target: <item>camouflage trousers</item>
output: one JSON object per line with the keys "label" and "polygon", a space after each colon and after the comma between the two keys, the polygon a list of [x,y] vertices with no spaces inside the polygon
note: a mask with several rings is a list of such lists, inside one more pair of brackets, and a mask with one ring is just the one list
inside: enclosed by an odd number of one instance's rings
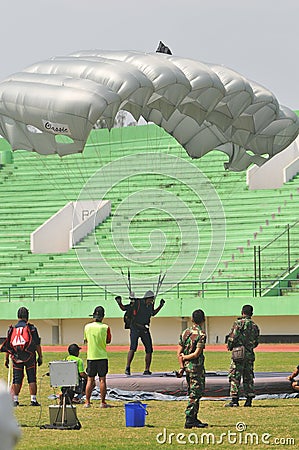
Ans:
{"label": "camouflage trousers", "polygon": [[239,397],[241,380],[243,377],[243,387],[244,393],[246,397],[254,397],[254,360],[250,359],[245,359],[244,361],[240,361],[236,362],[232,361],[231,362],[229,373],[230,391],[230,397]]}
{"label": "camouflage trousers", "polygon": [[199,409],[199,401],[203,394],[205,387],[205,372],[203,371],[199,373],[186,372],[186,379],[188,386],[188,390],[189,400],[185,411],[186,417],[196,417]]}

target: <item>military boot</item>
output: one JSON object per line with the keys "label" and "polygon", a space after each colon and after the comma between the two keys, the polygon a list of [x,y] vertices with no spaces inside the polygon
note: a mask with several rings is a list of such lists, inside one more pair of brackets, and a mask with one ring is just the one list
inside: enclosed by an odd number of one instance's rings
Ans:
{"label": "military boot", "polygon": [[197,417],[197,415],[194,420],[195,426],[197,428],[201,428],[208,427],[208,423],[204,423],[200,421]]}
{"label": "military boot", "polygon": [[244,402],[244,407],[252,407],[252,402],[253,398],[251,397],[247,397],[245,403]]}
{"label": "military boot", "polygon": [[192,417],[186,417],[185,424],[184,428],[186,429],[190,429],[194,427],[194,418]]}
{"label": "military boot", "polygon": [[185,425],[184,427],[185,429],[198,428],[204,428],[209,425],[207,424],[205,424],[200,421],[197,419],[193,417],[186,417]]}
{"label": "military boot", "polygon": [[239,405],[238,397],[232,397],[232,400],[227,404],[225,404],[225,407],[238,407]]}

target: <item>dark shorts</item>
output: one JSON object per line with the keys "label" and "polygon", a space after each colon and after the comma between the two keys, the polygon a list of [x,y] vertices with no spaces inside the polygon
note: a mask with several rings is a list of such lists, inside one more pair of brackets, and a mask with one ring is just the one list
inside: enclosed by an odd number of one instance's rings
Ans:
{"label": "dark shorts", "polygon": [[299,386],[299,380],[293,380],[292,383],[293,388],[294,387]]}
{"label": "dark shorts", "polygon": [[145,348],[145,352],[148,353],[152,353],[153,351],[152,340],[151,335],[149,329],[143,328],[138,328],[134,326],[132,326],[130,330],[130,350],[136,351],[138,346],[138,339],[140,338]]}
{"label": "dark shorts", "polygon": [[104,377],[107,375],[108,371],[108,359],[101,359],[99,360],[87,360],[87,375],[90,377],[94,377],[97,375],[100,377]]}
{"label": "dark shorts", "polygon": [[25,362],[18,362],[13,361],[13,384],[17,384],[21,385],[24,377],[24,370],[26,370],[27,377],[28,383],[32,383],[36,382],[36,359],[35,355],[27,361]]}

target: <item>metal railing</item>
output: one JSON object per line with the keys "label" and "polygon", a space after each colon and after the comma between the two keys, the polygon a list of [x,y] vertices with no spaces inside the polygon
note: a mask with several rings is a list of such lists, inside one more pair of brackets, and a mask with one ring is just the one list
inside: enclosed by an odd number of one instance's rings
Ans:
{"label": "metal railing", "polygon": [[[225,279],[201,282],[195,281],[181,281],[174,287],[167,282],[163,282],[163,293],[169,298],[178,299],[186,297],[195,298],[222,297],[226,298],[240,296],[260,297],[268,293],[279,296],[294,290],[294,285],[299,287],[299,280],[296,276],[296,270],[293,277],[286,280],[285,276],[298,266],[299,274],[299,220],[291,225],[287,225],[285,230],[263,247],[259,246],[254,246],[254,275],[252,279]],[[41,285],[16,285],[0,287],[0,302],[51,301],[76,301],[93,300],[106,301],[116,295],[128,296],[127,292],[123,291],[124,287],[117,284],[109,284],[100,287],[92,283],[87,284]],[[138,290],[143,291],[145,287],[140,283],[135,283]],[[274,277],[265,275],[274,272]],[[156,292],[156,284],[151,287]],[[296,240],[296,232],[298,235]]]}
{"label": "metal railing", "polygon": [[[185,281],[179,283],[174,287],[167,288],[167,283],[163,283],[163,292],[160,292],[159,297],[165,296],[165,298],[173,299],[190,298],[194,299],[218,297],[226,298],[235,297],[259,297],[261,292],[265,292],[270,289],[273,296],[278,296],[298,289],[299,296],[299,279],[295,277],[287,280],[282,279],[235,279],[199,282],[197,281]],[[71,285],[43,285],[21,286],[13,286],[1,287],[0,302],[32,302],[41,301],[45,302],[86,301],[92,300],[105,301],[113,299],[116,294],[128,297],[128,292],[123,291],[123,287],[118,284],[110,284],[104,287],[100,287],[94,284]],[[143,292],[144,288],[141,284],[139,290],[137,285],[137,291]],[[155,285],[152,288],[155,293]]]}
{"label": "metal railing", "polygon": [[293,225],[288,224],[285,230],[264,246],[254,246],[254,279],[256,280],[255,295],[259,296],[263,295],[263,289],[264,291],[262,280],[267,278],[267,274],[271,273],[268,285],[265,289],[269,288],[271,278],[276,280],[282,278],[293,270],[299,264],[299,221],[296,221]]}

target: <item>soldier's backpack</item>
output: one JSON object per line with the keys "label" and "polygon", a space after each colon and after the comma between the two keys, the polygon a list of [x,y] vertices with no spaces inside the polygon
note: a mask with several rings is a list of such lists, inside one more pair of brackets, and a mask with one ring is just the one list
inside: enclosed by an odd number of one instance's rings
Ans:
{"label": "soldier's backpack", "polygon": [[32,335],[31,330],[29,324],[27,324],[23,327],[17,327],[10,325],[7,335],[7,337],[3,343],[1,347],[1,352],[6,352],[10,353],[13,359],[19,359],[23,361],[27,361],[33,353],[32,348]]}
{"label": "soldier's backpack", "polygon": [[125,312],[124,317],[124,328],[129,330],[136,316],[140,306],[140,300],[138,299],[136,299],[132,302],[131,302],[128,308]]}

